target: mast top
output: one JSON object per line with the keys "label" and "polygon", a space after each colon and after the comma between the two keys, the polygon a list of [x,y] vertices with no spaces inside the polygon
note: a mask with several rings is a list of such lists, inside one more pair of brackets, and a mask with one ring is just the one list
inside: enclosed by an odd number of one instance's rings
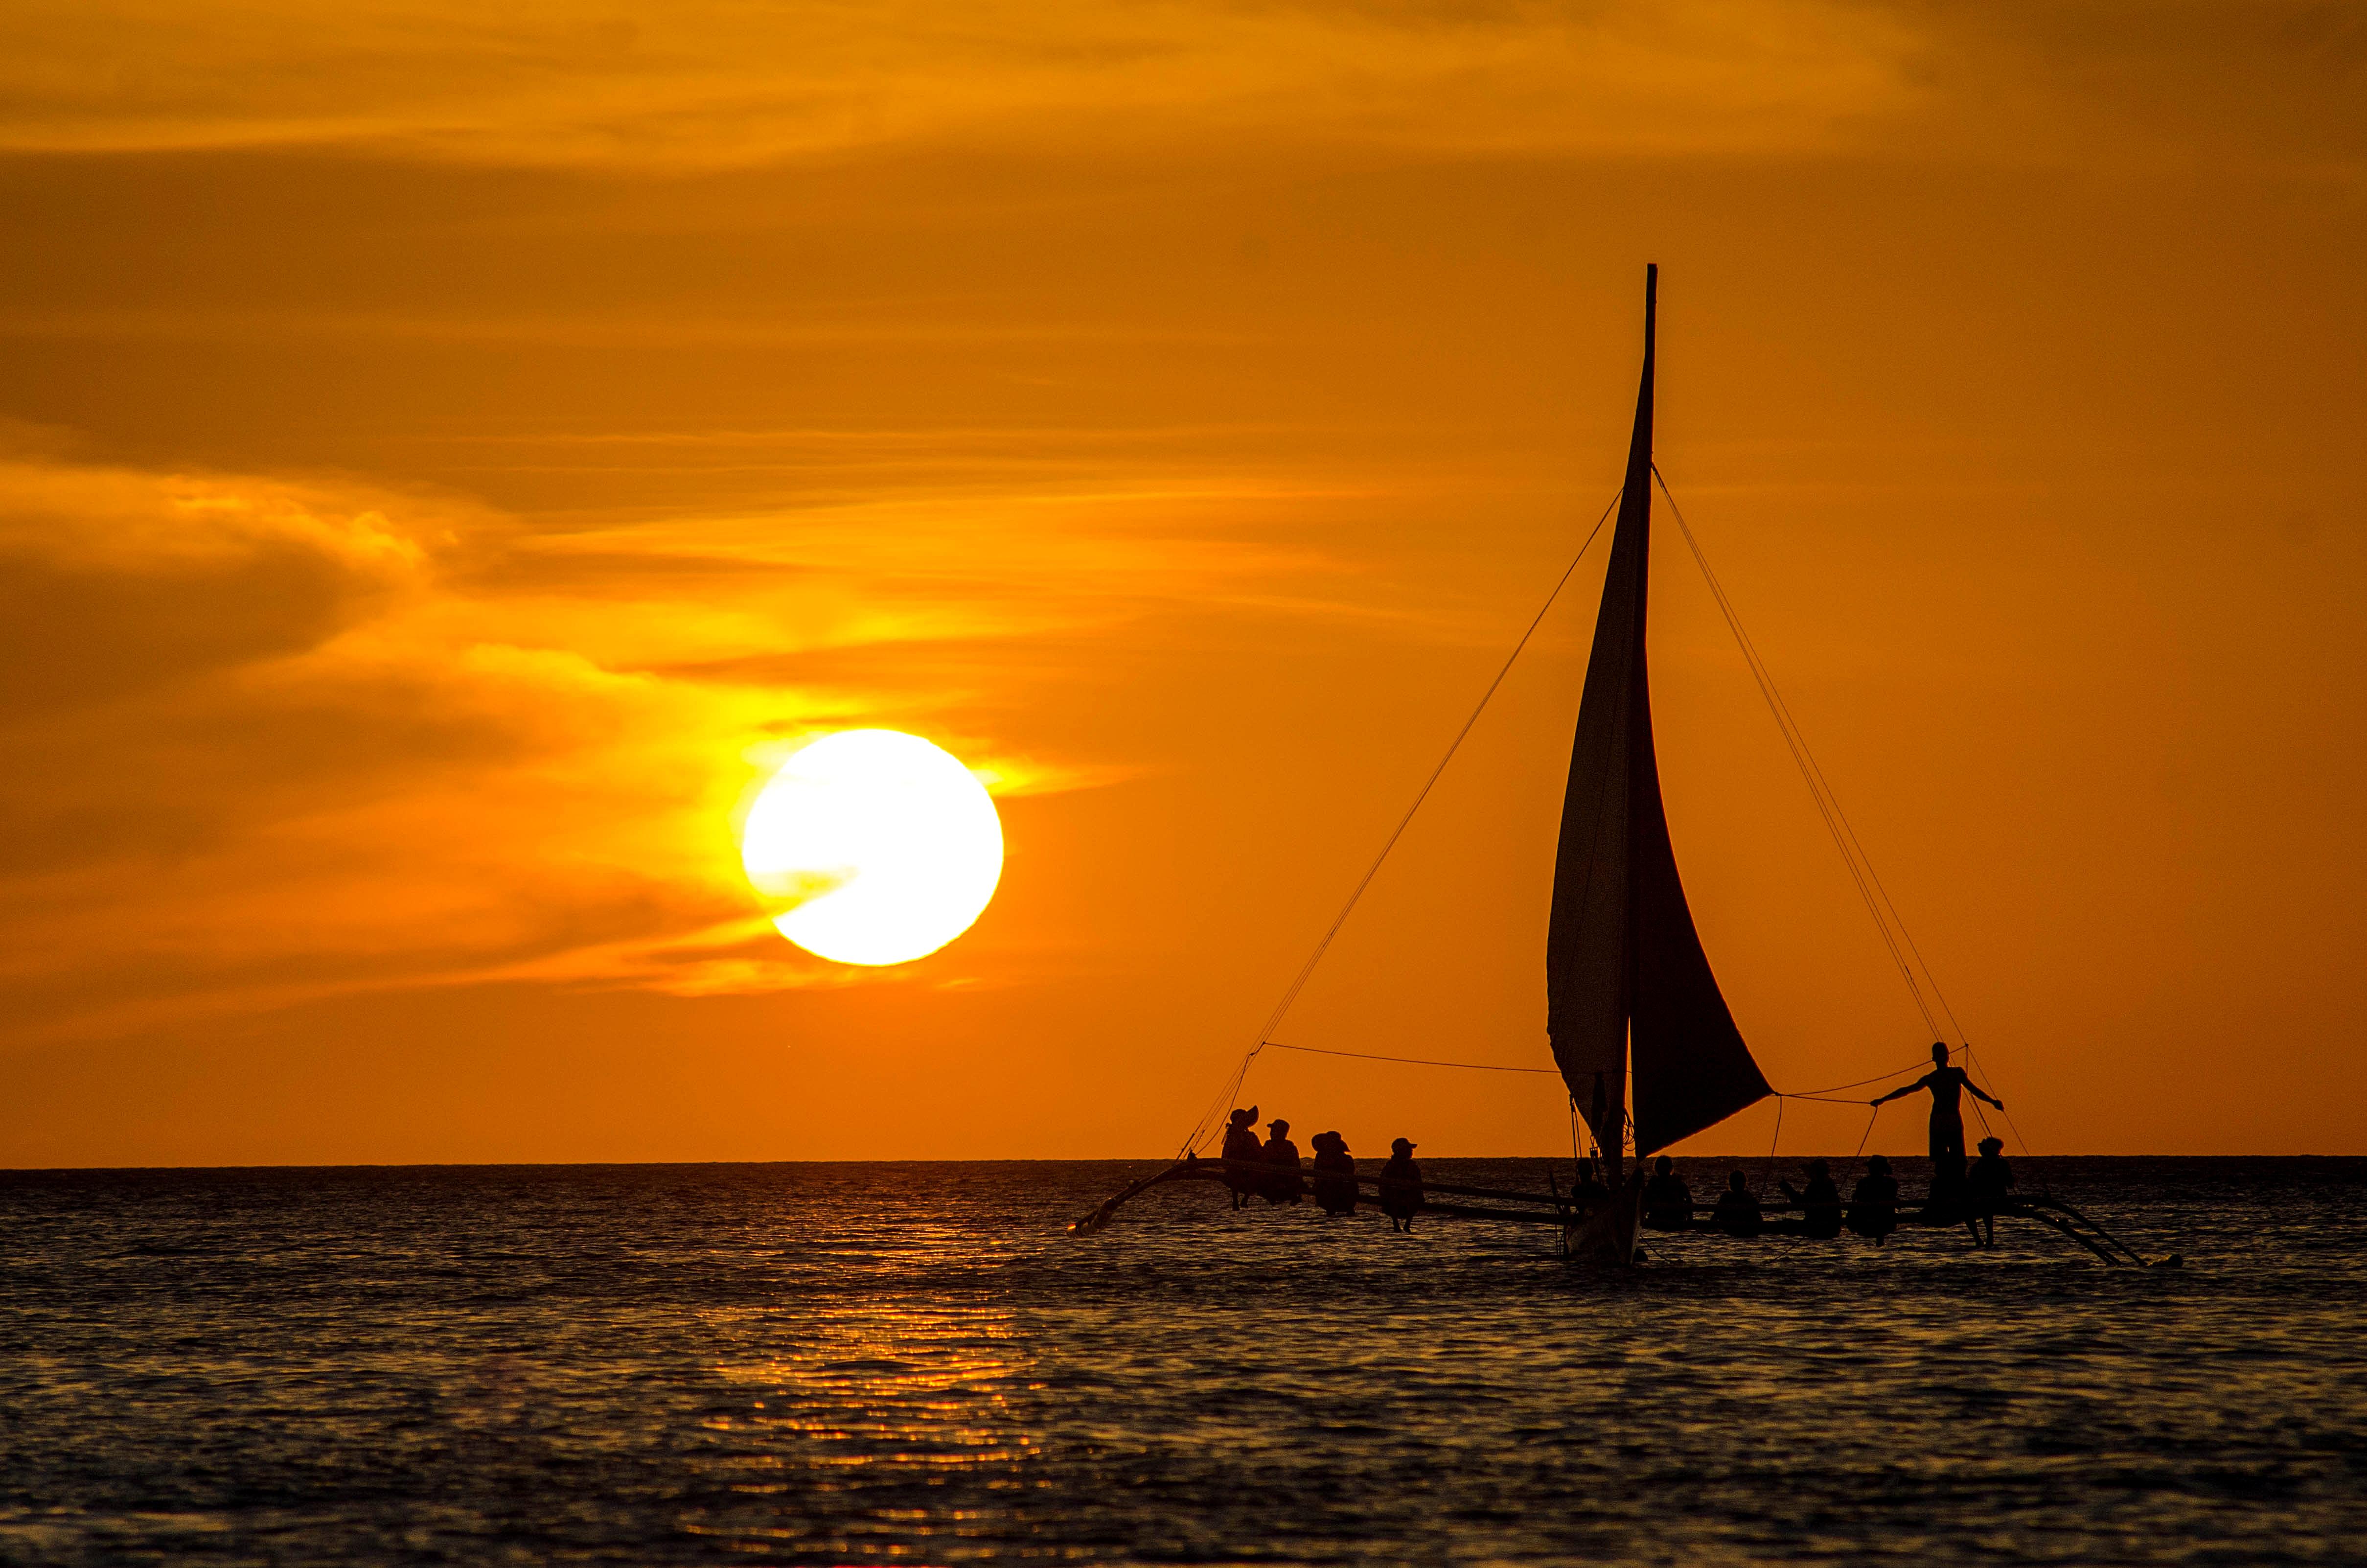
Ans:
{"label": "mast top", "polygon": [[1655,334],[1658,269],[1657,263],[1647,263],[1645,342],[1648,362],[1653,352]]}

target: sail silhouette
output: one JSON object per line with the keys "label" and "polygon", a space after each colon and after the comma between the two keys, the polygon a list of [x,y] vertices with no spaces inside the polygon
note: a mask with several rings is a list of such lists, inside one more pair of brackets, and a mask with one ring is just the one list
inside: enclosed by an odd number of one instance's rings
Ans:
{"label": "sail silhouette", "polygon": [[1678,873],[1661,798],[1652,733],[1646,647],[1648,573],[1657,267],[1648,267],[1644,361],[1624,489],[1578,720],[1558,843],[1547,953],[1548,1028],[1557,1063],[1598,1145],[1618,1169],[1629,1074],[1633,1074],[1634,1147],[1640,1158],[1719,1121],[1772,1093],[1722,997],[1693,924]]}

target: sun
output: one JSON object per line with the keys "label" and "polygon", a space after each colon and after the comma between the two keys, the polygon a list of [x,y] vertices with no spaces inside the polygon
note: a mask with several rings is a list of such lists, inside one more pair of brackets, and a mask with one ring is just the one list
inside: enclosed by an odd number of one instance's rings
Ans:
{"label": "sun", "polygon": [[1004,847],[999,816],[985,789],[957,758],[924,739],[890,730],[866,729],[836,733],[809,744],[791,756],[758,793],[742,829],[742,859],[748,879],[762,894],[792,903],[773,923],[791,942],[824,959],[845,964],[879,966],[911,961],[938,949],[968,929],[989,903],[1000,880]]}

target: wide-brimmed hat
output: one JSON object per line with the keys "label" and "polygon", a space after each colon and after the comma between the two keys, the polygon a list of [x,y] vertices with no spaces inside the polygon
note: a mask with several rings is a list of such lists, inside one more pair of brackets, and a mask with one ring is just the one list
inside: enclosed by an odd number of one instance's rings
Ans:
{"label": "wide-brimmed hat", "polygon": [[1258,1108],[1253,1106],[1246,1108],[1236,1108],[1230,1112],[1230,1122],[1235,1125],[1247,1125],[1254,1122],[1258,1112]]}

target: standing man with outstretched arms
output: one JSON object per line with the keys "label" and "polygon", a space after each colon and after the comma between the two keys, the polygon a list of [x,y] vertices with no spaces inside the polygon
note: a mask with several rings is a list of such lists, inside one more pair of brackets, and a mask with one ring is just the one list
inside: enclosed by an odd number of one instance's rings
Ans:
{"label": "standing man with outstretched arms", "polygon": [[1960,1108],[1962,1092],[1966,1091],[2002,1111],[2004,1104],[1972,1083],[1965,1070],[1949,1064],[1950,1050],[1944,1042],[1935,1042],[1931,1049],[1935,1068],[1917,1081],[1869,1101],[1874,1108],[1927,1088],[1932,1096],[1930,1127],[1930,1146],[1936,1179],[1963,1176],[1965,1156],[1964,1130]]}

